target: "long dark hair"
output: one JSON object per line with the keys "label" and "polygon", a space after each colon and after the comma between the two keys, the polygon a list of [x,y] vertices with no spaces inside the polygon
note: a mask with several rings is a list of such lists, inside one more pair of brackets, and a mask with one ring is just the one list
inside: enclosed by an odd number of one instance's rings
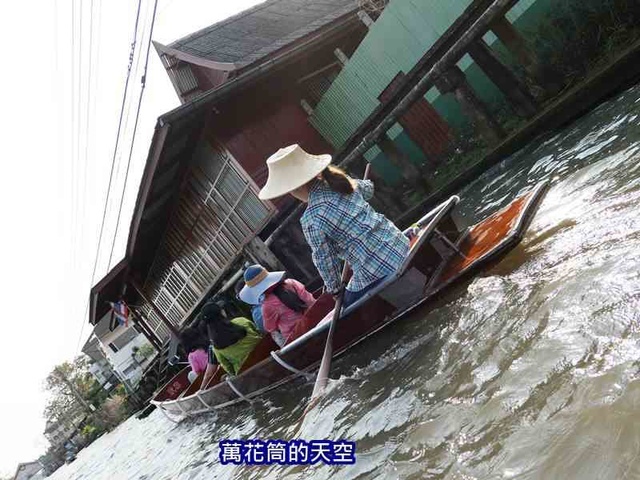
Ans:
{"label": "long dark hair", "polygon": [[348,195],[354,192],[354,186],[349,178],[343,170],[330,164],[321,174],[321,178],[328,186],[333,191],[344,195]]}
{"label": "long dark hair", "polygon": [[196,328],[191,327],[187,327],[181,332],[180,337],[180,342],[184,349],[187,354],[199,349],[207,350],[208,346],[208,342],[206,336],[203,336],[201,332]]}
{"label": "long dark hair", "polygon": [[286,285],[284,281],[278,283],[271,292],[287,307],[292,310],[299,313],[304,313],[308,307],[306,303],[300,298],[296,292]]}
{"label": "long dark hair", "polygon": [[245,328],[234,324],[229,320],[218,305],[214,303],[209,303],[204,306],[202,312],[202,323],[206,326],[210,339],[213,344],[214,348],[223,349],[238,342],[240,340],[245,337],[247,333]]}

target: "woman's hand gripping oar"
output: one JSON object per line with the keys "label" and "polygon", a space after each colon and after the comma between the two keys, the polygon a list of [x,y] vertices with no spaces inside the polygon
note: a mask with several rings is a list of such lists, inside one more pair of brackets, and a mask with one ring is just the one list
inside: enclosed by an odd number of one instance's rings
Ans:
{"label": "woman's hand gripping oar", "polygon": [[[336,327],[343,305],[349,267],[345,261],[342,272],[340,289],[337,295],[333,315],[329,329],[322,358],[310,400],[306,408],[302,418],[315,406],[325,389],[328,382],[333,352],[333,338]],[[367,180],[370,174],[371,164],[368,162],[362,179]]]}

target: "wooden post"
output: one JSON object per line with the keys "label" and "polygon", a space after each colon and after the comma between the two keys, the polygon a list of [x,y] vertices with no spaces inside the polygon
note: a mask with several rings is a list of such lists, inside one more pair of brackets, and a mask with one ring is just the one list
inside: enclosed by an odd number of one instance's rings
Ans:
{"label": "wooden post", "polygon": [[303,99],[300,100],[300,104],[303,109],[308,116],[312,116],[314,111],[313,107],[311,106],[307,100],[303,98]]}
{"label": "wooden post", "polygon": [[334,49],[334,54],[343,67],[344,66],[348,63],[349,59],[345,53],[339,48]]}
{"label": "wooden post", "polygon": [[154,312],[160,319],[163,324],[168,328],[171,333],[177,337],[179,336],[179,332],[176,328],[157,307],[147,296],[142,288],[135,279],[131,279],[130,282],[131,284],[140,296],[150,307]]}
{"label": "wooden post", "polygon": [[434,81],[435,85],[442,94],[453,93],[456,99],[460,104],[463,110],[472,120],[473,124],[481,135],[491,144],[496,143],[504,136],[504,132],[498,123],[493,117],[484,104],[476,95],[472,88],[468,83],[464,74],[456,65],[443,72],[445,73]]}
{"label": "wooden post", "polygon": [[278,258],[260,238],[256,236],[247,244],[245,248],[250,255],[258,260],[259,263],[271,270],[283,270],[284,266]]}
{"label": "wooden post", "polygon": [[161,351],[161,343],[159,339],[155,334],[139,312],[137,312],[134,308],[130,308],[132,314],[133,320],[140,328],[145,336],[154,348],[159,352]]}
{"label": "wooden post", "polygon": [[367,12],[363,10],[358,10],[357,15],[359,18],[367,28],[371,28],[371,26],[375,23],[373,19],[371,18]]}
{"label": "wooden post", "polygon": [[528,118],[532,117],[537,111],[535,101],[528,91],[524,83],[508,68],[500,61],[488,45],[481,39],[470,45],[468,52],[471,57],[495,85],[500,89],[507,99],[518,115]]}

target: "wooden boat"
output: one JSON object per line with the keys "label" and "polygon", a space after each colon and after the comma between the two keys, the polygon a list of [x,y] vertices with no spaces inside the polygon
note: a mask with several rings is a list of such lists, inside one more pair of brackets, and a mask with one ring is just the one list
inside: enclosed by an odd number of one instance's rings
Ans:
{"label": "wooden boat", "polygon": [[[342,312],[337,324],[334,339],[334,355],[338,355],[373,334],[391,325],[432,300],[434,296],[453,283],[498,260],[518,244],[529,225],[547,189],[547,182],[543,182],[502,209],[470,228],[462,228],[456,214],[457,196],[452,197],[417,221],[417,233],[412,240],[410,252],[402,268],[393,276]],[[171,418],[182,417],[225,407],[241,401],[248,401],[299,376],[308,376],[320,364],[333,308],[333,298],[322,294],[306,313],[304,319],[281,349],[268,337],[264,338],[248,358],[237,376],[231,378],[219,369],[206,387],[201,389],[201,378],[190,385],[187,379],[188,367],[176,375],[150,401]]]}

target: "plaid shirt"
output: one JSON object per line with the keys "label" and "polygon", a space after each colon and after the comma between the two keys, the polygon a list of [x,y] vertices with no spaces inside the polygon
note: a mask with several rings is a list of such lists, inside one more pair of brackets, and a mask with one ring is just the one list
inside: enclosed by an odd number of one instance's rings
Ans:
{"label": "plaid shirt", "polygon": [[369,181],[356,180],[357,185],[356,192],[349,195],[344,195],[334,192],[322,182],[315,183],[310,190],[308,205],[300,220],[303,232],[311,248],[313,261],[323,279],[327,291],[334,293],[339,290],[341,277],[341,259],[347,261],[354,273],[347,287],[352,292],[360,291],[375,281],[396,272],[404,261],[409,249],[409,241],[401,231],[383,215],[376,212],[367,202],[373,195],[373,183]]}

